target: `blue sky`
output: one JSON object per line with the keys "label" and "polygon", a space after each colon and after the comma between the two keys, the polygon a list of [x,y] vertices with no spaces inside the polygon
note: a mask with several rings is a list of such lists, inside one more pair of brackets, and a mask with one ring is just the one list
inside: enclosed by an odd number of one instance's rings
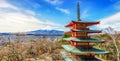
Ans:
{"label": "blue sky", "polygon": [[101,23],[101,24],[96,26],[96,28],[102,29],[106,28],[110,26],[114,28],[116,30],[120,30],[119,26],[120,24],[120,0],[0,0],[0,27],[0,32],[21,32],[34,30],[41,29],[46,29],[50,30],[54,29],[59,30],[65,30],[64,26],[70,22],[72,21],[70,20],[75,20],[77,19],[76,14],[77,7],[76,6],[78,1],[80,4],[80,15],[82,20],[85,21],[100,21]]}

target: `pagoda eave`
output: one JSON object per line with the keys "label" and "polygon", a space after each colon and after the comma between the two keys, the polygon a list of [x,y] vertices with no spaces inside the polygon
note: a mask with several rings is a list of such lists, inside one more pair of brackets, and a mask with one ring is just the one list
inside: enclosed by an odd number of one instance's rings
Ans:
{"label": "pagoda eave", "polygon": [[85,49],[82,48],[80,49],[70,45],[62,45],[63,48],[69,52],[77,54],[83,54],[81,55],[88,54],[105,54],[110,53],[108,51],[96,49],[97,48]]}
{"label": "pagoda eave", "polygon": [[104,40],[100,40],[89,38],[91,39],[84,39],[74,38],[70,37],[72,38],[63,38],[63,40],[70,41],[80,42],[84,42],[84,43],[86,42],[89,43],[87,42],[91,43],[89,42],[94,43],[101,43],[106,42]]}
{"label": "pagoda eave", "polygon": [[101,23],[99,22],[86,22],[76,21],[72,21],[72,22],[65,26],[66,27],[73,27],[71,26],[78,23],[81,24],[86,24],[86,26],[89,26]]}

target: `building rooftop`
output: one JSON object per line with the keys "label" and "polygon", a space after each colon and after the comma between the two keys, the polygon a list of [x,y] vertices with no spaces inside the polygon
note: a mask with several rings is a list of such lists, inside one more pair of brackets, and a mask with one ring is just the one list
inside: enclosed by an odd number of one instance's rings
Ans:
{"label": "building rooftop", "polygon": [[71,38],[63,38],[63,40],[69,41],[73,40],[71,41],[82,42],[91,42],[95,43],[106,42],[104,40],[100,40],[89,38],[82,39],[78,38],[74,38],[70,37]]}
{"label": "building rooftop", "polygon": [[92,25],[99,24],[99,22],[90,22],[78,21],[72,21],[72,22],[65,26],[66,27],[72,27],[72,25],[74,25],[78,23],[79,24],[86,24],[86,26],[91,26]]}
{"label": "building rooftop", "polygon": [[86,54],[90,53],[95,54],[106,54],[110,52],[104,50],[100,50],[95,48],[86,49],[82,48],[77,48],[73,46],[69,45],[62,45],[63,48],[69,52],[75,53],[78,54]]}

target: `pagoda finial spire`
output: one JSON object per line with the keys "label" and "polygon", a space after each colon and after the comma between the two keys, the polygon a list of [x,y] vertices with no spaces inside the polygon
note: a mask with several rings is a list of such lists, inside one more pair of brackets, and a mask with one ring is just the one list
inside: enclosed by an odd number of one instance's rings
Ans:
{"label": "pagoda finial spire", "polygon": [[80,6],[78,1],[77,6],[77,17],[78,21],[82,21],[80,19]]}

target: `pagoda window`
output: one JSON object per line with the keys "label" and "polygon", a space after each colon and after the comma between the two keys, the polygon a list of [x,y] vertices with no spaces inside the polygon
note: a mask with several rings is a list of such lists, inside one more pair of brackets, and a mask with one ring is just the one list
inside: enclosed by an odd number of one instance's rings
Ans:
{"label": "pagoda window", "polygon": [[72,32],[72,37],[75,37],[76,35],[76,33],[74,32]]}
{"label": "pagoda window", "polygon": [[83,24],[83,26],[86,26],[86,24]]}
{"label": "pagoda window", "polygon": [[75,28],[78,29],[82,28],[86,28],[85,24],[75,24]]}
{"label": "pagoda window", "polygon": [[85,26],[85,24],[77,24],[77,26]]}
{"label": "pagoda window", "polygon": [[73,45],[76,46],[78,44],[75,42],[73,42]]}
{"label": "pagoda window", "polygon": [[77,25],[75,24],[71,26],[74,28],[72,29],[76,29],[77,27]]}
{"label": "pagoda window", "polygon": [[72,38],[74,35],[74,33],[72,33]]}
{"label": "pagoda window", "polygon": [[74,36],[77,36],[77,32],[76,33],[75,31]]}
{"label": "pagoda window", "polygon": [[82,37],[89,38],[87,36],[87,32],[72,32],[72,37]]}
{"label": "pagoda window", "polygon": [[69,44],[74,45],[72,41],[69,42],[71,43]]}
{"label": "pagoda window", "polygon": [[92,47],[93,45],[93,43],[77,43],[78,46],[80,46],[89,47],[87,46]]}
{"label": "pagoda window", "polygon": [[87,36],[87,33],[85,32],[77,32],[77,36]]}
{"label": "pagoda window", "polygon": [[75,24],[71,26],[74,28],[72,29],[76,29],[76,24]]}

